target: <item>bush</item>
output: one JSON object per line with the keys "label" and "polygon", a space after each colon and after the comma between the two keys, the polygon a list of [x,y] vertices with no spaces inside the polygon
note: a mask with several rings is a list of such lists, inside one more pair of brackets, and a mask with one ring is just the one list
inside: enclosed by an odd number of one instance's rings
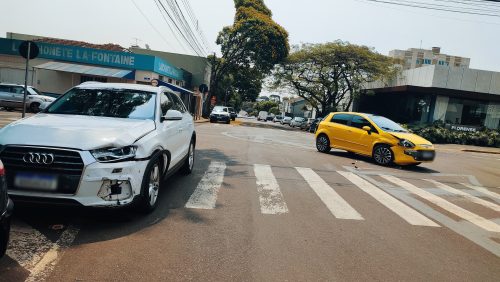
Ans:
{"label": "bush", "polygon": [[433,143],[440,144],[455,144],[470,145],[494,147],[500,147],[500,132],[496,130],[485,129],[481,131],[473,132],[467,132],[455,131],[445,128],[443,122],[435,122],[434,124],[425,126],[418,126],[409,128],[406,124],[402,126],[406,128],[411,132],[421,136]]}

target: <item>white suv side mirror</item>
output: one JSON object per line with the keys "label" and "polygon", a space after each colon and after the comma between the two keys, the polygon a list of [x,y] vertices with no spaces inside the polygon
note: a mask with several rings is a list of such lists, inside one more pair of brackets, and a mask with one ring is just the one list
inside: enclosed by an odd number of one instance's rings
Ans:
{"label": "white suv side mirror", "polygon": [[173,121],[182,120],[183,115],[182,114],[182,113],[176,110],[168,110],[165,116],[161,117],[161,122],[166,121]]}

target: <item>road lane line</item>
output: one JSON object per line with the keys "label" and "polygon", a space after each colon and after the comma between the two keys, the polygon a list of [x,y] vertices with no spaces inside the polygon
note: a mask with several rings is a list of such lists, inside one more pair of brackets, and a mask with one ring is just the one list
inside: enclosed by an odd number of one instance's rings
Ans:
{"label": "road lane line", "polygon": [[70,225],[61,235],[59,239],[52,245],[52,247],[32,269],[30,274],[24,282],[28,282],[45,281],[60,260],[66,249],[71,246],[79,231],[79,228]]}
{"label": "road lane line", "polygon": [[226,167],[226,164],[223,162],[212,161],[204,175],[198,184],[195,190],[189,199],[185,206],[186,208],[197,209],[215,209],[216,203],[218,192],[222,184]]}
{"label": "road lane line", "polygon": [[12,223],[12,228],[10,234],[10,242],[6,254],[24,268],[29,271],[41,260],[44,255],[51,247],[53,243],[45,236],[37,230],[21,221],[14,219]]}
{"label": "road lane line", "polygon": [[471,212],[453,204],[433,194],[419,188],[407,182],[393,176],[387,175],[381,175],[381,177],[393,183],[426,200],[431,202],[444,209],[484,229],[488,231],[495,232],[500,232],[500,226],[493,222]]}
{"label": "road lane line", "polygon": [[466,183],[462,183],[460,184],[466,187],[477,191],[485,195],[486,195],[492,199],[495,199],[500,200],[500,194],[498,194],[487,189],[488,188],[473,185]]}
{"label": "road lane line", "polygon": [[318,196],[336,218],[342,219],[363,220],[365,219],[352,207],[332,188],[315,172],[309,168],[296,167],[296,169],[306,181],[312,189]]}
{"label": "road lane line", "polygon": [[254,164],[254,171],[256,178],[256,182],[258,189],[261,212],[263,214],[283,214],[288,213],[288,209],[285,201],[277,181],[273,174],[270,166],[266,165]]}
{"label": "road lane line", "polygon": [[488,201],[482,199],[471,195],[458,189],[456,189],[447,185],[431,179],[423,179],[426,181],[433,183],[437,187],[450,193],[462,196],[467,199],[475,203],[500,212],[500,206],[497,205]]}
{"label": "road lane line", "polygon": [[383,205],[395,213],[403,219],[412,225],[427,226],[438,227],[441,226],[398,200],[387,193],[383,191],[371,183],[363,179],[354,173],[350,172],[336,171],[340,174]]}

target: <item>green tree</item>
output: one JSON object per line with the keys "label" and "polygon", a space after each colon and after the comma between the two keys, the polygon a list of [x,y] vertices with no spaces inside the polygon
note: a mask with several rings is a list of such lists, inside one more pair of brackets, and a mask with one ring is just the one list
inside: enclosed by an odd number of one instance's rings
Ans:
{"label": "green tree", "polygon": [[285,89],[294,94],[305,99],[307,103],[316,109],[320,116],[324,116],[327,112],[339,110],[348,110],[352,104],[354,98],[360,93],[365,83],[394,77],[397,71],[394,66],[392,59],[376,52],[369,47],[356,45],[340,41],[330,43],[320,44],[307,44],[302,46],[288,56],[286,60],[276,66],[273,72],[270,85],[272,89]]}
{"label": "green tree", "polygon": [[278,107],[278,103],[273,101],[262,101],[256,103],[255,108],[258,111],[265,111],[269,112],[270,110],[271,109],[275,107],[277,108]]}
{"label": "green tree", "polygon": [[[218,36],[216,43],[221,46],[222,57],[218,58],[214,55],[209,55],[209,60],[212,65],[211,73],[210,90],[208,101],[214,95],[220,96],[220,92],[225,92],[220,82],[230,75],[239,82],[242,76],[238,77],[239,72],[251,74],[251,79],[241,82],[240,85],[236,85],[239,94],[245,94],[244,100],[248,99],[252,100],[255,95],[256,90],[261,89],[263,76],[269,73],[275,65],[285,59],[289,53],[288,34],[285,29],[272,20],[272,13],[261,0],[234,0],[236,11],[235,20],[232,26],[224,27]],[[251,84],[251,90],[247,91],[244,84]],[[206,115],[210,103],[206,103]]]}
{"label": "green tree", "polygon": [[273,107],[269,109],[269,113],[276,115],[280,114],[279,107],[275,106],[276,107]]}

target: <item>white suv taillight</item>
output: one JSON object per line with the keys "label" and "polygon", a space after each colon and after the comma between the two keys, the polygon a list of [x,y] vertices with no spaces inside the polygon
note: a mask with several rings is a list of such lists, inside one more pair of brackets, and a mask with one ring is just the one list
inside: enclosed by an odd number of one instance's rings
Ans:
{"label": "white suv taillight", "polygon": [[0,176],[4,176],[5,174],[5,170],[2,162],[0,160]]}

